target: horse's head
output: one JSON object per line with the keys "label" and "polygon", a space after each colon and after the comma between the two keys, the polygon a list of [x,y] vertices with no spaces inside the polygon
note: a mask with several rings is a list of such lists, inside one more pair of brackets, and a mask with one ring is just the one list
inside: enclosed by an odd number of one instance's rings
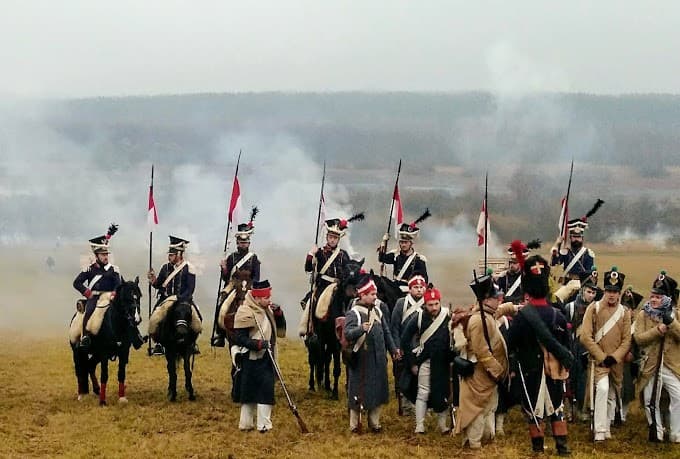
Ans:
{"label": "horse's head", "polygon": [[189,303],[176,301],[168,313],[166,320],[169,328],[173,330],[174,339],[177,344],[181,344],[190,341],[192,334],[191,326],[192,318],[192,307]]}
{"label": "horse's head", "polygon": [[140,306],[142,294],[139,284],[139,277],[136,277],[134,281],[123,281],[117,288],[113,305],[117,311],[124,317],[133,317],[138,325],[141,321]]}

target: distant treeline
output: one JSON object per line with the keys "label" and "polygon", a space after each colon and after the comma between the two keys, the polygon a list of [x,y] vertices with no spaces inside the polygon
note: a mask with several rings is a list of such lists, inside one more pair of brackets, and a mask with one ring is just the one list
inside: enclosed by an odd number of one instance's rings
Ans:
{"label": "distant treeline", "polygon": [[388,159],[417,156],[425,168],[441,165],[473,166],[482,161],[543,162],[573,157],[578,161],[599,164],[618,164],[632,166],[642,175],[651,176],[665,173],[665,167],[680,165],[680,97],[668,95],[599,96],[583,94],[549,94],[510,98],[480,92],[455,94],[433,93],[368,93],[288,94],[284,93],[222,94],[89,99],[53,102],[47,113],[50,125],[77,142],[94,142],[108,158],[109,148],[132,161],[141,157],[152,159],[163,158],[179,162],[192,160],[215,153],[218,138],[226,134],[247,132],[259,136],[287,135],[316,158],[339,158],[358,167],[373,167]]}

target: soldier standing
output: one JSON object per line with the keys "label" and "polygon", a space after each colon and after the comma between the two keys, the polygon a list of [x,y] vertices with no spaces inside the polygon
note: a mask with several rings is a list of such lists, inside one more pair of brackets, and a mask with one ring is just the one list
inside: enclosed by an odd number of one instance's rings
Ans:
{"label": "soldier standing", "polygon": [[[662,271],[653,282],[649,300],[638,313],[633,325],[635,342],[639,345],[644,355],[643,363],[638,379],[638,390],[642,391],[646,416],[650,427],[649,441],[662,442],[664,437],[664,428],[661,420],[660,405],[660,395],[663,388],[668,392],[670,399],[670,431],[669,440],[673,443],[680,443],[680,411],[676,408],[680,402],[680,324],[677,313],[677,282]],[[653,402],[654,416],[650,406]]]}
{"label": "soldier standing", "polygon": [[404,297],[409,291],[407,280],[416,272],[420,273],[428,282],[427,268],[426,264],[428,260],[422,255],[415,251],[414,242],[418,235],[420,230],[416,225],[431,216],[429,209],[427,209],[420,217],[410,224],[404,223],[399,229],[399,250],[386,251],[387,243],[390,236],[387,232],[383,237],[383,241],[378,250],[378,259],[380,263],[389,264],[393,265],[393,279],[399,287]]}
{"label": "soldier standing", "polygon": [[[502,292],[496,289],[491,276],[485,275],[473,281],[470,285],[477,298],[478,302],[463,330],[467,343],[464,349],[465,358],[476,363],[472,375],[461,378],[460,393],[459,418],[456,425],[456,433],[464,433],[463,444],[468,443],[471,449],[480,449],[483,437],[493,439],[495,434],[494,416],[498,403],[498,383],[506,377],[509,365],[505,341],[494,318]],[[484,315],[479,307],[483,308]]]}
{"label": "soldier standing", "polygon": [[603,299],[590,304],[586,310],[580,332],[579,339],[590,355],[589,378],[590,389],[588,396],[594,415],[594,438],[596,442],[611,438],[610,426],[614,419],[616,410],[621,404],[624,359],[630,350],[631,342],[631,320],[630,311],[620,303],[621,291],[625,276],[614,267],[605,273],[603,281],[605,293]]}
{"label": "soldier standing", "polygon": [[514,319],[509,329],[507,343],[508,351],[515,354],[519,371],[511,384],[521,384],[521,391],[523,396],[522,405],[527,414],[533,451],[542,453],[544,449],[544,420],[549,417],[558,455],[570,455],[567,443],[567,426],[564,416],[563,398],[564,392],[564,381],[568,375],[566,371],[573,365],[573,357],[569,349],[569,337],[566,320],[562,314],[548,303],[550,267],[545,259],[538,255],[534,255],[525,260],[520,256],[520,266],[522,266],[522,288],[528,301]]}

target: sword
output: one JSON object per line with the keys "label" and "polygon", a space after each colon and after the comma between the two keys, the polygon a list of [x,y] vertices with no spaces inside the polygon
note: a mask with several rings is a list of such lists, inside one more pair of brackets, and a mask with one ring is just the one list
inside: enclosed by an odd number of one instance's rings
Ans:
{"label": "sword", "polygon": [[590,380],[590,414],[591,418],[590,422],[590,426],[593,437],[593,441],[595,441],[595,423],[594,419],[595,409],[595,398],[596,392],[595,377],[594,372],[595,374],[595,361],[591,359],[591,366],[590,371],[591,369]]}
{"label": "sword", "polygon": [[532,405],[531,400],[529,396],[524,377],[522,368],[520,363],[518,360],[518,367],[522,384],[523,390],[529,407],[531,411],[531,415],[534,422],[539,432],[543,432],[539,424],[537,417],[536,417],[534,408]]}

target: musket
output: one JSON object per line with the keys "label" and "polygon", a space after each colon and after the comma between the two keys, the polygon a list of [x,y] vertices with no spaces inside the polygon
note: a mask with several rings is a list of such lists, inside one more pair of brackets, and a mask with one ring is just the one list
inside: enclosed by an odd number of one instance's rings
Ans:
{"label": "musket", "polygon": [[648,438],[649,442],[659,442],[657,431],[658,429],[656,419],[656,409],[658,394],[660,374],[663,361],[663,356],[665,341],[665,334],[662,338],[660,346],[656,372],[654,377],[652,393],[648,407],[649,408],[652,421],[649,427]]}
{"label": "musket", "polygon": [[[215,310],[212,333],[210,342],[212,347],[215,347],[215,337],[217,330],[217,326],[219,318],[220,302],[220,295],[222,288],[222,269],[220,268],[216,301]],[[231,202],[228,203],[228,221],[223,250],[226,258],[229,239],[229,235],[232,224],[231,214],[229,213]],[[237,179],[242,150],[239,150],[233,183],[235,184]],[[234,192],[232,187],[232,197]]]}
{"label": "musket", "polygon": [[531,415],[534,422],[539,432],[543,432],[537,418],[530,398],[528,392],[525,381],[521,364],[518,359],[518,368],[523,389],[524,394],[526,398],[528,406],[531,411]]}
{"label": "musket", "polygon": [[560,229],[560,237],[564,240],[557,244],[558,254],[563,243],[567,249],[570,245],[566,232],[567,232],[568,219],[568,203],[570,194],[570,190],[572,182],[573,172],[573,167],[574,163],[572,158],[570,169],[570,173],[568,183],[567,192],[565,196],[564,201],[563,207],[565,211],[563,216],[562,225]]}
{"label": "musket", "polygon": [[453,363],[451,362],[449,365],[449,382],[450,398],[451,400],[449,404],[449,413],[451,421],[451,435],[453,435],[456,427],[456,422],[455,417],[456,411],[456,407],[454,404],[455,397],[454,396],[454,378],[455,376]]}
{"label": "musket", "polygon": [[[310,433],[290,395],[287,389],[281,373],[280,369],[272,352],[271,346],[267,346],[267,352],[287,400],[288,406],[296,419],[302,434]],[[265,336],[261,327],[255,315],[252,316],[263,340],[268,341]]]}
{"label": "musket", "polygon": [[[149,271],[153,270],[152,269],[152,258],[153,236],[152,226],[149,232]],[[149,321],[151,316],[152,310],[152,285],[149,279],[148,286],[148,319]],[[150,191],[150,195],[151,197],[153,192],[154,170],[154,165],[152,164],[151,176]],[[147,339],[148,346],[147,350],[148,356],[152,355],[151,339]]]}
{"label": "musket", "polygon": [[[397,173],[395,183],[391,205],[390,210],[387,227],[386,234],[389,235],[391,230],[392,218],[394,210],[394,199],[395,195],[398,191],[398,185],[402,161],[400,158]],[[383,253],[385,253],[387,249],[387,241],[384,241],[379,250]],[[383,277],[385,268],[385,263],[381,261],[380,274]]]}
{"label": "musket", "polygon": [[590,427],[592,435],[592,440],[595,441],[595,434],[596,436],[595,427],[595,401],[596,393],[595,370],[595,360],[591,358],[590,379]]}

